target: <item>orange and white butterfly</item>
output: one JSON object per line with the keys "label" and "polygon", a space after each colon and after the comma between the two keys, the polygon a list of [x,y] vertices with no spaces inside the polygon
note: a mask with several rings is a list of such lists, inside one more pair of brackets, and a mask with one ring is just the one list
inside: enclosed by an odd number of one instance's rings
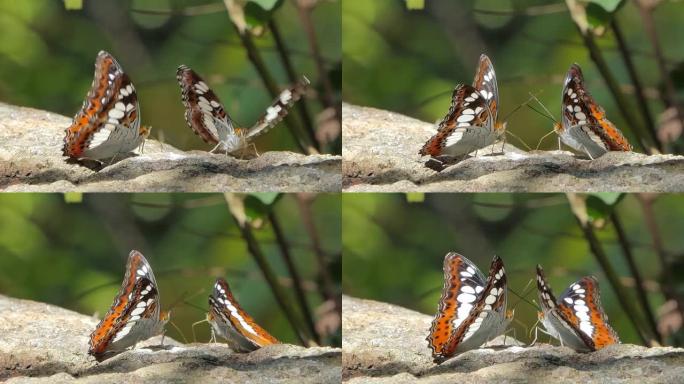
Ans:
{"label": "orange and white butterfly", "polygon": [[576,150],[585,153],[592,159],[599,157],[609,151],[631,151],[632,147],[618,128],[606,118],[604,109],[598,105],[585,87],[581,67],[577,64],[573,64],[568,71],[564,83],[562,99],[561,123],[554,124],[554,129],[562,142]]}
{"label": "orange and white butterfly", "polygon": [[248,128],[239,128],[234,126],[233,121],[227,113],[219,98],[195,71],[184,65],[180,65],[177,71],[177,79],[182,92],[182,101],[185,107],[185,119],[189,127],[206,142],[216,146],[210,152],[220,151],[230,154],[246,148],[255,137],[266,132],[275,126],[289,113],[289,109],[301,98],[310,82],[306,77],[302,77],[301,81],[296,85],[281,92],[252,127]]}
{"label": "orange and white butterfly", "polygon": [[598,281],[592,276],[585,277],[570,285],[561,295],[557,301],[546,281],[541,265],[537,265],[537,284],[540,304],[542,309],[538,314],[539,318],[543,325],[546,333],[560,341],[561,344],[581,352],[595,351],[611,344],[620,343],[619,337],[608,323],[608,319],[601,305]]}
{"label": "orange and white butterfly", "polygon": [[476,150],[490,145],[503,138],[505,131],[505,123],[497,122],[497,117],[499,106],[499,97],[495,71],[491,61],[486,55],[481,54],[478,69],[472,86],[463,84],[459,84],[453,92],[451,105],[447,114],[439,124],[437,133],[428,140],[419,152],[422,155],[428,155],[435,157],[446,155],[451,156],[464,156]]}
{"label": "orange and white butterfly", "polygon": [[445,256],[443,268],[444,274],[444,285],[437,312],[431,326],[427,339],[435,363],[439,364],[458,354],[478,347],[503,333],[512,319],[512,312],[507,312],[507,278],[502,260],[496,255],[492,261],[488,278],[469,260],[458,253],[450,252]]}
{"label": "orange and white butterfly", "polygon": [[89,354],[94,356],[98,361],[103,360],[123,351],[139,342],[162,333],[165,325],[169,318],[169,312],[161,312],[157,284],[151,267],[145,258],[140,252],[134,250],[130,252],[126,268],[126,272],[119,292],[107,313],[90,335]]}
{"label": "orange and white butterfly", "polygon": [[96,58],[93,82],[80,110],[75,116],[71,125],[65,132],[63,154],[71,158],[78,159],[86,158],[97,160],[113,158],[119,155],[127,153],[140,146],[149,135],[150,131],[149,127],[140,126],[140,109],[136,91],[131,80],[111,54],[105,51],[100,51]]}
{"label": "orange and white butterfly", "polygon": [[221,278],[217,278],[213,291],[209,298],[209,311],[207,315],[207,321],[212,325],[212,338],[218,335],[227,340],[229,347],[236,352],[250,352],[269,344],[278,344],[279,341],[256,323],[253,318],[246,313],[241,307],[232,294],[226,281]]}

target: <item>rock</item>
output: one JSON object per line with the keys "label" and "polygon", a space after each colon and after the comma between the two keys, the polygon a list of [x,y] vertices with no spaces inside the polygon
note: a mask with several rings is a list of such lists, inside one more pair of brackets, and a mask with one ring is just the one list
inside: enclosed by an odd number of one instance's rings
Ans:
{"label": "rock", "polygon": [[646,155],[633,152],[611,152],[595,160],[589,160],[565,151],[538,151],[526,152],[506,143],[501,154],[502,144],[498,143],[478,151],[478,156],[468,158],[437,172],[424,166],[429,157],[417,154],[421,147],[436,131],[437,126],[395,113],[366,107],[343,104],[343,188],[348,191],[363,192],[485,192],[603,192],[607,191],[674,192],[684,191],[684,156],[666,155]]}
{"label": "rock", "polygon": [[341,350],[327,347],[307,348],[285,344],[269,346],[247,354],[233,353],[224,343],[202,344],[182,344],[168,337],[164,338],[164,346],[160,346],[161,337],[155,337],[141,344],[135,349],[126,351],[99,364],[87,354],[89,335],[98,323],[97,319],[51,305],[31,301],[10,298],[0,295],[0,381],[6,380],[10,383],[70,383],[76,381],[80,383],[166,383],[170,382],[233,383],[283,382],[314,383],[341,382]]}
{"label": "rock", "polygon": [[468,351],[439,365],[434,364],[425,339],[432,320],[431,316],[389,304],[343,296],[343,380],[349,383],[442,383],[543,382],[563,383],[596,382],[676,383],[684,376],[684,349],[668,347],[649,348],[627,344],[613,345],[592,353],[577,353],[568,348],[539,343],[532,347],[502,346],[504,338],[500,337],[490,343],[493,347]]}
{"label": "rock", "polygon": [[61,151],[65,129],[70,125],[72,119],[54,113],[0,103],[0,190],[13,191],[60,192],[82,191],[119,192],[223,192],[227,191],[240,192],[267,191],[292,192],[333,192],[341,190],[341,156],[315,155],[307,156],[290,152],[266,152],[253,159],[243,160],[224,155],[198,151],[185,152],[152,139],[145,141],[143,155],[131,154],[110,164],[97,171],[83,165],[66,163]]}

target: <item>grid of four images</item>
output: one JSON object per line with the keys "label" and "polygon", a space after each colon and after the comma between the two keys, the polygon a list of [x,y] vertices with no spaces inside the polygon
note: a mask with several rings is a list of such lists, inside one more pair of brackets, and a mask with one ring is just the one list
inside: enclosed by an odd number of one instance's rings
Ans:
{"label": "grid of four images", "polygon": [[675,383],[684,375],[684,149],[683,3],[675,0],[370,0],[34,0],[0,3],[0,143],[0,380],[12,383],[327,383],[540,382]]}

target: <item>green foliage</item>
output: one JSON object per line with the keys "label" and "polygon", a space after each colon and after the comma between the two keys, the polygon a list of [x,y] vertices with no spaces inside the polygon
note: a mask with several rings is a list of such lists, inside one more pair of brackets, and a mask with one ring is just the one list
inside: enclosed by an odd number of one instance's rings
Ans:
{"label": "green foliage", "polygon": [[591,220],[607,219],[612,213],[617,205],[626,195],[622,193],[592,193],[587,196],[586,204],[587,206],[587,212]]}
{"label": "green foliage", "polygon": [[283,4],[283,0],[249,0],[246,4],[244,9],[245,13],[245,19],[248,25],[251,27],[261,26],[268,23],[276,10]]}
{"label": "green foliage", "polygon": [[[501,256],[506,266],[509,289],[518,293],[535,277],[535,264],[542,264],[557,295],[570,284],[585,275],[595,275],[601,283],[602,303],[623,342],[639,342],[634,329],[618,303],[614,292],[591,253],[564,194],[426,194],[423,202],[408,202],[405,194],[344,194],[342,215],[343,267],[344,292],[348,295],[398,304],[431,315],[435,313],[443,282],[442,263],[445,254],[450,251],[459,252],[474,262],[485,274],[494,254]],[[638,200],[630,194],[590,194],[586,202],[594,217],[604,217],[613,211],[618,213],[633,249],[636,261],[645,280],[658,280],[661,272]],[[684,197],[676,195],[663,195],[656,201],[654,208],[663,241],[671,255],[681,255],[684,248]],[[627,266],[611,226],[603,225],[596,233],[611,263],[622,277],[628,277]],[[527,341],[528,330],[518,323],[529,326],[537,320],[535,308],[523,301],[516,310],[516,334],[519,339]],[[655,312],[664,302],[662,292],[648,291]],[[536,289],[531,289],[526,297],[527,302],[536,298]],[[677,270],[675,280],[684,282],[684,276]],[[627,287],[629,296],[634,294],[633,287]],[[509,303],[517,301],[509,293]]]}
{"label": "green foliage", "polygon": [[[121,284],[127,255],[131,249],[139,249],[151,263],[158,281],[162,308],[166,310],[174,304],[172,321],[181,328],[182,335],[169,326],[166,334],[178,340],[192,339],[191,324],[205,317],[205,312],[196,308],[207,308],[207,297],[215,277],[224,277],[228,280],[237,299],[258,323],[285,342],[299,343],[277,303],[259,268],[249,253],[237,227],[231,217],[223,194],[0,194],[0,294],[51,303],[89,315],[106,313]],[[258,194],[249,197],[275,214],[291,247],[290,251],[305,284],[311,286],[318,275],[316,257],[306,230],[298,215],[298,201],[291,195]],[[339,263],[340,250],[339,229],[340,195],[319,195],[312,209],[313,218],[327,257]],[[271,227],[267,223],[253,230],[254,236],[291,302],[295,303],[293,289]],[[305,291],[313,313],[323,304],[320,293],[314,289]],[[196,326],[199,342],[209,340],[209,328],[205,325]],[[337,339],[331,337],[324,340],[328,344]],[[339,273],[333,275],[339,285]]]}
{"label": "green foliage", "polygon": [[83,0],[64,0],[64,6],[66,10],[81,10],[83,7]]}
{"label": "green foliage", "polygon": [[425,0],[405,0],[406,2],[406,8],[409,10],[420,10],[424,9],[425,5]]}
{"label": "green foliage", "polygon": [[[113,54],[133,81],[139,96],[142,124],[153,126],[152,137],[184,150],[211,149],[186,126],[175,71],[180,64],[185,64],[197,71],[220,98],[231,117],[242,127],[252,125],[273,99],[250,61],[228,17],[223,1],[183,0],[84,1],[81,11],[65,11],[65,2],[50,0],[0,1],[0,74],[0,101],[52,111],[70,117],[79,109],[91,84],[96,53],[104,49]],[[248,1],[248,16],[260,25],[273,18],[287,44],[291,61],[297,74],[307,74],[314,84],[319,81],[315,63],[309,52],[308,38],[301,24],[297,8],[290,1]],[[323,1],[319,3],[312,15],[326,70],[341,66],[341,40],[339,3]],[[277,54],[272,34],[267,32],[254,40],[270,72],[280,88],[287,86],[289,81]],[[259,137],[255,143],[260,152],[275,150],[299,151],[299,147],[283,123],[267,134]],[[308,100],[312,121],[321,110],[319,103]],[[120,33],[115,25],[126,25],[127,33]]]}

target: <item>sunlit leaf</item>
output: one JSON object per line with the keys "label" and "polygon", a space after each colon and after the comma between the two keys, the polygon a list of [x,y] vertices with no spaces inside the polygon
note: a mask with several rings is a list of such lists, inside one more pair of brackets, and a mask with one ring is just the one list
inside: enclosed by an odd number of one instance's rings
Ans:
{"label": "sunlit leaf", "polygon": [[588,195],[586,200],[587,212],[591,220],[594,221],[606,219],[613,211],[615,206],[619,203],[624,196],[622,193],[593,193]]}
{"label": "sunlit leaf", "polygon": [[588,4],[594,4],[602,8],[607,12],[611,13],[613,12],[625,2],[624,0],[590,0]]}
{"label": "sunlit leaf", "polygon": [[425,0],[406,0],[406,6],[408,10],[420,10],[424,9],[425,5]]}
{"label": "sunlit leaf", "polygon": [[264,204],[267,205],[271,205],[277,200],[280,195],[280,193],[274,192],[268,192],[266,193],[250,193],[249,195],[256,198]]}
{"label": "sunlit leaf", "polygon": [[414,192],[412,193],[408,193],[406,194],[406,198],[407,202],[412,203],[420,203],[424,202],[425,198],[425,194],[423,193]]}
{"label": "sunlit leaf", "polygon": [[83,7],[83,0],[64,0],[64,5],[66,10],[81,10]]}
{"label": "sunlit leaf", "polygon": [[67,203],[82,203],[83,199],[83,194],[79,192],[68,192],[64,194],[64,201]]}
{"label": "sunlit leaf", "polygon": [[283,0],[249,0],[244,7],[245,21],[250,28],[255,28],[267,24],[275,10],[283,4]]}
{"label": "sunlit leaf", "polygon": [[280,6],[284,2],[281,0],[249,0],[248,3],[253,3],[257,5],[261,8],[266,11],[271,11]]}
{"label": "sunlit leaf", "polygon": [[271,211],[273,205],[279,198],[280,194],[276,193],[249,193],[244,200],[244,212],[249,221],[254,225],[254,221],[262,219]]}

